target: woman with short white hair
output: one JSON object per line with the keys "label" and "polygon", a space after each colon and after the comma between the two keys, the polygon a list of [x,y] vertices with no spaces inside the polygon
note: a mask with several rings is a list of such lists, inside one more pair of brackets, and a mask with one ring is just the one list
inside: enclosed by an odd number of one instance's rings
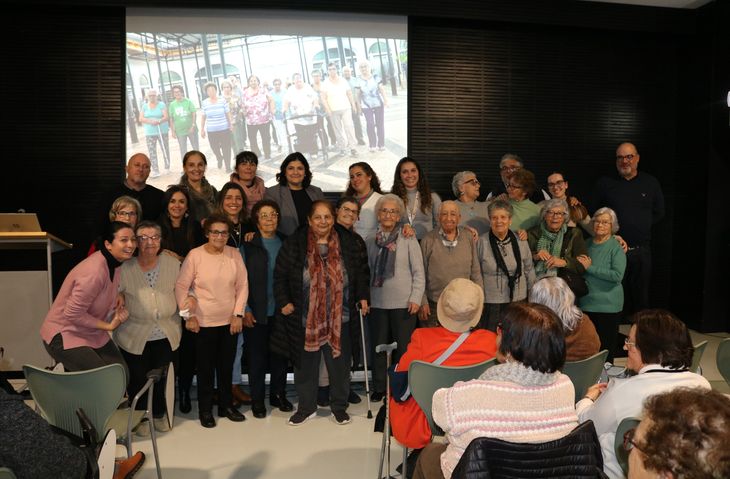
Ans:
{"label": "woman with short white hair", "polygon": [[480,183],[474,172],[466,170],[456,173],[452,179],[452,190],[457,200],[461,216],[461,221],[459,226],[467,226],[477,231],[478,235],[486,234],[489,230],[489,214],[487,210],[487,202],[483,202],[477,201],[480,194]]}
{"label": "woman with short white hair", "polygon": [[580,310],[575,304],[575,296],[563,279],[556,277],[546,277],[536,282],[530,291],[529,296],[530,302],[547,306],[561,319],[565,333],[566,351],[566,361],[575,361],[585,359],[597,353],[600,348],[600,341],[595,327],[589,317]]}

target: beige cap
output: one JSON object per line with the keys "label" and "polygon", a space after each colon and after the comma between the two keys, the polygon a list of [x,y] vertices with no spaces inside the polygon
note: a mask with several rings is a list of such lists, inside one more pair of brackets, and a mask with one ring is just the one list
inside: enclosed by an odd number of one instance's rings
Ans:
{"label": "beige cap", "polygon": [[437,303],[437,314],[440,324],[449,331],[460,333],[467,331],[478,324],[481,318],[484,300],[484,292],[480,286],[468,279],[462,278],[457,278],[449,282],[444,289]]}

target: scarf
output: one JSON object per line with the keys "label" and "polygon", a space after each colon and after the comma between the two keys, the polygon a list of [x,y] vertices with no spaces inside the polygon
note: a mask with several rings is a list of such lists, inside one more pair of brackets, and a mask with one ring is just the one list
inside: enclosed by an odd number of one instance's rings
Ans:
{"label": "scarf", "polygon": [[458,244],[458,238],[460,234],[460,230],[457,226],[456,231],[456,235],[454,240],[449,240],[446,235],[446,234],[443,230],[443,228],[439,228],[438,232],[443,245],[448,248],[451,249],[455,248]]}
{"label": "scarf", "polygon": [[[491,230],[489,232],[489,240],[491,249],[499,270],[508,278],[509,298],[512,303],[515,286],[519,278],[522,274],[521,253],[520,255],[518,240],[515,234],[509,229],[506,239],[502,241],[497,238]],[[516,261],[516,266],[515,273],[511,276],[506,265],[502,251],[508,242],[512,247],[512,251]]]}
{"label": "scarf", "polygon": [[332,348],[333,359],[341,355],[341,343],[340,338],[342,321],[344,277],[342,267],[339,235],[333,229],[330,233],[327,246],[328,250],[326,259],[321,257],[313,230],[309,229],[307,233],[307,249],[306,254],[310,278],[309,297],[309,302],[305,326],[305,351],[314,352],[318,351],[322,345],[329,343]]}
{"label": "scarf", "polygon": [[544,386],[552,384],[557,380],[560,373],[556,372],[552,373],[542,373],[514,360],[508,360],[507,362],[493,366],[485,371],[479,378],[481,380],[490,381],[506,381],[529,387],[532,386]]}
{"label": "scarf", "polygon": [[398,222],[390,233],[385,233],[379,229],[376,234],[375,239],[375,243],[378,249],[374,264],[373,270],[372,287],[382,287],[385,280],[393,277],[395,272],[396,244],[402,224]]}
{"label": "scarf", "polygon": [[180,185],[186,187],[191,197],[201,199],[207,202],[210,206],[212,208],[215,203],[215,193],[212,187],[204,176],[201,180],[201,191],[200,193],[191,186],[188,179],[186,174],[183,174],[180,180]]}
{"label": "scarf", "polygon": [[[564,235],[567,230],[567,225],[565,222],[558,232],[552,232],[546,228],[544,221],[540,223],[541,235],[537,243],[536,251],[544,250],[548,252],[553,256],[560,257],[561,247],[562,249]],[[538,279],[544,277],[557,275],[557,268],[547,268],[545,262],[541,260],[535,266],[535,274]]]}

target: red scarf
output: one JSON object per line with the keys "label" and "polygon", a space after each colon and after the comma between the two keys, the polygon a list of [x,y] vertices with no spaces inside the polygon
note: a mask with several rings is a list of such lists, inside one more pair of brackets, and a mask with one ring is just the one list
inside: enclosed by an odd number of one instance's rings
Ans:
{"label": "red scarf", "polygon": [[[333,229],[330,233],[328,240],[328,253],[324,260],[320,254],[314,232],[310,229],[308,233],[307,244],[307,251],[308,269],[310,277],[309,302],[305,327],[305,351],[315,352],[319,350],[322,345],[329,343],[332,348],[332,357],[339,357],[341,353],[341,336],[344,278],[342,266],[339,236]],[[329,309],[328,306],[328,291],[329,293]]]}

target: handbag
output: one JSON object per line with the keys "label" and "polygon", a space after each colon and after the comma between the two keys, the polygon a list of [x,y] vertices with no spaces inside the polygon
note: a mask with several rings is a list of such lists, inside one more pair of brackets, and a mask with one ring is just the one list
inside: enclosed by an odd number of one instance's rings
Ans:
{"label": "handbag", "polygon": [[582,275],[566,268],[558,268],[557,276],[561,278],[566,282],[577,298],[584,296],[588,294],[588,287],[586,282]]}

